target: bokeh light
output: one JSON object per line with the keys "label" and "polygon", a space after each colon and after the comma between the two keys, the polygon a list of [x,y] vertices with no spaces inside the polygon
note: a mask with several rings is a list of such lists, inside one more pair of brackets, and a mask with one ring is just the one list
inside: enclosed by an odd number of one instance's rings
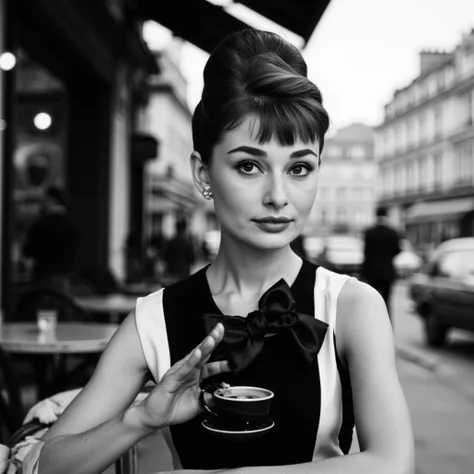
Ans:
{"label": "bokeh light", "polygon": [[0,55],[0,69],[4,70],[5,71],[9,71],[13,69],[15,67],[16,63],[16,59],[15,55],[9,52],[5,52]]}
{"label": "bokeh light", "polygon": [[37,128],[41,130],[45,130],[49,128],[51,126],[52,122],[52,118],[48,113],[42,112],[37,114],[34,118],[34,124]]}

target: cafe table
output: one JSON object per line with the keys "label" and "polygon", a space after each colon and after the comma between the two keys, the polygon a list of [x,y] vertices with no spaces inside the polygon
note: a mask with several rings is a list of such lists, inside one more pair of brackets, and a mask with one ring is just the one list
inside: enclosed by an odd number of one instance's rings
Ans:
{"label": "cafe table", "polygon": [[86,323],[72,323],[60,322],[54,331],[39,331],[36,323],[3,323],[0,327],[0,346],[6,352],[28,354],[76,354],[97,353],[103,350],[112,336],[118,328],[118,324]]}
{"label": "cafe table", "polygon": [[118,328],[117,324],[59,322],[54,330],[40,331],[35,323],[1,323],[0,328],[0,346],[4,352],[26,356],[31,356],[31,360],[37,367],[36,373],[38,380],[38,394],[40,399],[51,394],[55,388],[71,379],[73,373],[78,373],[77,368],[72,371],[67,371],[64,356],[73,355],[88,355],[100,354],[105,348],[111,338]]}
{"label": "cafe table", "polygon": [[151,282],[141,281],[143,282],[129,283],[123,286],[123,289],[125,293],[131,296],[140,297],[145,296],[156,291],[157,291],[163,287],[162,283],[155,282]]}
{"label": "cafe table", "polygon": [[97,314],[108,316],[110,323],[120,323],[127,314],[135,308],[137,297],[136,295],[130,295],[119,293],[114,294],[78,296],[74,298],[75,302],[86,311]]}

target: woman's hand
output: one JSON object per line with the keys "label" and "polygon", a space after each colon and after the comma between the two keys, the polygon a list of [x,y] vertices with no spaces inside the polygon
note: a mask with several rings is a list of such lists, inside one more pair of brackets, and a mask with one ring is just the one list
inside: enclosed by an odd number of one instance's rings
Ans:
{"label": "woman's hand", "polygon": [[183,423],[197,416],[202,410],[199,400],[200,390],[199,383],[203,380],[211,376],[230,370],[227,361],[207,363],[212,352],[220,342],[224,334],[224,326],[219,323],[203,341],[184,358],[176,363],[167,371],[154,389],[140,405],[140,423],[148,428],[156,429],[175,424]]}

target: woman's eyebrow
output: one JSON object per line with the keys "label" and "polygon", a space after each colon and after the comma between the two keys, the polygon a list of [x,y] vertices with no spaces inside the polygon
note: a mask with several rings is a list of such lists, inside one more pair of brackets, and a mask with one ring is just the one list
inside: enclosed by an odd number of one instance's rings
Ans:
{"label": "woman's eyebrow", "polygon": [[311,154],[318,158],[318,154],[314,151],[308,148],[306,149],[304,149],[293,152],[290,156],[290,158],[298,158]]}
{"label": "woman's eyebrow", "polygon": [[266,152],[258,148],[253,147],[249,146],[240,146],[227,152],[227,154],[229,154],[237,152],[244,152],[253,156],[260,157],[266,157],[268,156]]}
{"label": "woman's eyebrow", "polygon": [[[249,146],[240,146],[227,152],[227,154],[230,154],[238,152],[243,152],[256,157],[268,157],[267,153],[261,149]],[[308,148],[306,149],[298,150],[290,154],[290,158],[300,158],[309,154],[311,154],[318,158],[318,154]]]}

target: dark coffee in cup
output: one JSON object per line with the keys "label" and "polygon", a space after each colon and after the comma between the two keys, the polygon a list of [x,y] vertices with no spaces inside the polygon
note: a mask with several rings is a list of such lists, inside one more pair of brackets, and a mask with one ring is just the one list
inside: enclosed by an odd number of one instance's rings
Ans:
{"label": "dark coffee in cup", "polygon": [[228,395],[224,394],[223,396],[226,398],[241,399],[255,399],[259,398],[258,396],[250,395]]}
{"label": "dark coffee in cup", "polygon": [[205,408],[210,412],[216,415],[228,418],[233,421],[248,422],[267,415],[270,410],[271,402],[274,396],[273,392],[264,388],[248,386],[232,386],[207,391],[213,396],[213,408],[204,403]]}

